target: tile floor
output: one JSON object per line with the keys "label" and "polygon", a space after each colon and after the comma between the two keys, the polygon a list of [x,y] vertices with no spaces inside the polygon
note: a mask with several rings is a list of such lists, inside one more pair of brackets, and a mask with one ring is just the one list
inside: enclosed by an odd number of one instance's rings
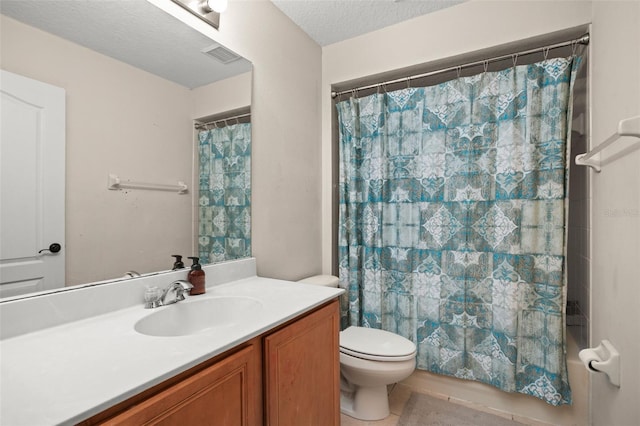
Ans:
{"label": "tile floor", "polygon": [[[389,388],[389,406],[391,414],[385,419],[377,421],[363,421],[355,419],[344,414],[341,414],[341,426],[396,426],[403,411],[406,403],[410,397],[412,392],[412,388],[401,383],[398,383]],[[483,409],[470,403],[461,400],[456,403],[465,406],[485,412],[511,419],[511,416],[504,413],[500,413],[487,408]],[[542,423],[532,423],[526,422],[513,424],[521,424],[542,425]],[[430,395],[438,398],[444,395]]]}
{"label": "tile floor", "polygon": [[401,384],[394,385],[389,394],[389,406],[391,414],[385,419],[378,421],[363,421],[357,420],[344,414],[341,414],[341,426],[396,426],[406,403],[411,395],[412,390],[408,386]]}

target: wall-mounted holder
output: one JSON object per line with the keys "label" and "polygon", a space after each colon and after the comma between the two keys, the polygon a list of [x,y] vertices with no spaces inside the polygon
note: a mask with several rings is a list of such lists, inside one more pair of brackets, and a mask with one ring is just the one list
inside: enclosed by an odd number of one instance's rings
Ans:
{"label": "wall-mounted holder", "polygon": [[599,152],[601,151],[616,141],[623,136],[628,136],[640,138],[640,116],[630,118],[619,121],[617,132],[598,145],[597,147],[587,153],[582,154],[575,156],[575,164],[578,165],[588,166],[592,168],[597,172],[601,172],[601,166]]}
{"label": "wall-mounted holder", "polygon": [[108,179],[108,190],[117,190],[125,188],[136,189],[162,190],[165,191],[175,191],[179,194],[186,194],[188,191],[188,186],[180,180],[177,185],[160,184],[152,183],[130,181],[122,182],[118,176],[114,174],[109,174]]}
{"label": "wall-mounted holder", "polygon": [[596,372],[602,372],[606,374],[613,385],[620,387],[620,354],[612,344],[607,340],[602,340],[601,344],[595,348],[582,349],[579,353],[579,357],[580,359],[588,370]]}

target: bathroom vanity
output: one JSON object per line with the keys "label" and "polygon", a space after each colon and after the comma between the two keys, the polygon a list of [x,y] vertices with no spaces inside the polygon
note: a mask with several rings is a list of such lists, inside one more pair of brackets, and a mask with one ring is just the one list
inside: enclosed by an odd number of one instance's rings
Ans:
{"label": "bathroom vanity", "polygon": [[[107,305],[137,301],[136,305],[82,318],[75,318],[52,327],[15,334],[8,330],[0,344],[2,371],[2,402],[0,423],[13,425],[54,424],[209,424],[232,425],[339,424],[339,304],[337,298],[344,290],[256,277],[254,259],[207,266],[207,293],[175,304],[153,309],[143,309],[142,296],[147,285],[168,285],[174,276],[161,275],[122,282],[107,290],[103,286],[72,291],[86,291],[86,302],[93,303],[100,299]],[[211,302],[221,301],[228,306],[245,299],[256,301],[250,311],[210,326],[186,324],[189,320],[179,312],[193,313],[205,305],[210,312]],[[162,311],[171,312],[172,318],[185,324],[184,329],[138,327],[154,315],[161,320],[166,316]],[[27,299],[18,301],[24,316],[44,305],[64,304],[62,292],[48,301],[33,299],[28,307]],[[1,320],[20,320],[12,301],[0,304]],[[115,295],[126,291],[138,295],[117,303]],[[104,295],[113,292],[113,300]]]}
{"label": "bathroom vanity", "polygon": [[214,424],[225,425],[277,425],[298,424],[339,425],[339,387],[338,334],[339,320],[338,301],[333,301],[276,329],[242,344],[177,376],[99,414],[80,424],[84,425],[103,424],[124,425],[161,424],[194,425]]}

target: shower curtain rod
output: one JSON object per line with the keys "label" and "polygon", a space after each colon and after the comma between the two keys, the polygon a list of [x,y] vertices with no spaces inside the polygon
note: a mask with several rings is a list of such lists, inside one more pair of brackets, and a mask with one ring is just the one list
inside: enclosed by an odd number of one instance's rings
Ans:
{"label": "shower curtain rod", "polygon": [[216,123],[225,122],[225,124],[228,124],[227,121],[241,119],[239,118],[250,117],[251,115],[250,111],[249,113],[244,113],[227,117],[222,119],[214,120],[208,122],[200,123],[195,123],[195,127],[198,128],[203,128],[201,127],[207,128],[207,126],[212,125]]}
{"label": "shower curtain rod", "polygon": [[405,82],[409,83],[413,80],[452,71],[456,71],[460,72],[463,69],[479,65],[484,65],[486,70],[489,63],[496,62],[510,58],[514,59],[514,65],[517,60],[517,56],[541,52],[548,53],[549,50],[568,46],[576,46],[579,44],[588,45],[590,37],[588,33],[576,39],[550,45],[527,50],[477,61],[433,71],[396,79],[374,84],[367,85],[341,91],[332,91],[331,95],[333,99],[343,94],[350,93],[356,93],[357,91],[376,88],[390,84]]}

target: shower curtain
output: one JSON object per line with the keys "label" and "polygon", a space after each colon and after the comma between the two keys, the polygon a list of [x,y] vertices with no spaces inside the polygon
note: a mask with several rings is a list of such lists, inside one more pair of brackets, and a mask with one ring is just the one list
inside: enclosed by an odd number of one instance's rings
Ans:
{"label": "shower curtain", "polygon": [[251,189],[251,123],[241,123],[199,132],[199,256],[202,263],[211,263],[251,256],[251,219],[250,215]]}
{"label": "shower curtain", "polygon": [[533,395],[553,405],[571,404],[571,393],[566,372],[564,326],[565,282],[565,207],[572,87],[579,58],[569,56],[453,80],[435,86],[407,89],[346,100],[337,104],[340,160],[339,193],[339,271],[341,286],[348,291],[342,305],[342,326],[354,325],[386,329],[399,334],[417,343],[417,367],[428,371],[483,382],[507,391]]}

